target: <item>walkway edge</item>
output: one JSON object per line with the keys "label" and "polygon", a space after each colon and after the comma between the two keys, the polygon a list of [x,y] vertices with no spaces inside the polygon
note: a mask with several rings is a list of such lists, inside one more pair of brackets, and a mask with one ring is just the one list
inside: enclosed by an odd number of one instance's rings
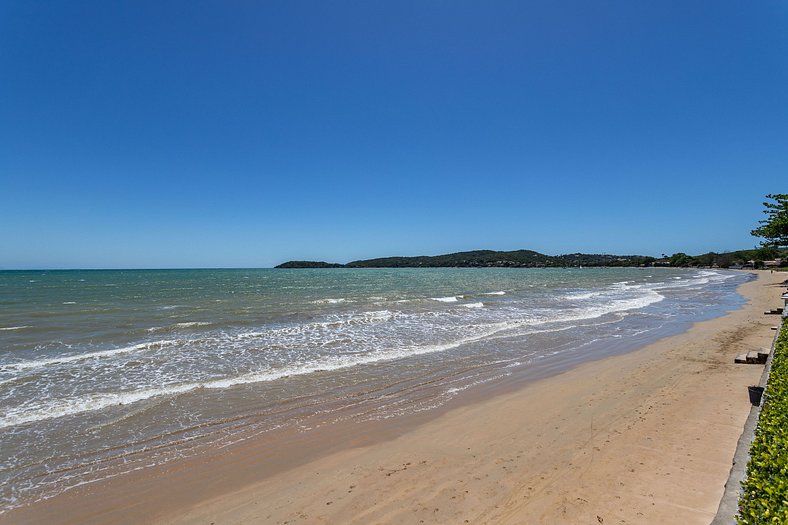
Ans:
{"label": "walkway edge", "polygon": [[[741,484],[746,478],[746,471],[750,456],[750,449],[755,436],[755,432],[761,410],[761,406],[753,406],[743,428],[733,459],[733,463],[718,510],[710,525],[735,525],[738,512],[738,503],[741,493]],[[759,382],[759,386],[767,388],[768,380],[775,352],[775,345],[786,318],[783,318],[772,341],[770,354]]]}

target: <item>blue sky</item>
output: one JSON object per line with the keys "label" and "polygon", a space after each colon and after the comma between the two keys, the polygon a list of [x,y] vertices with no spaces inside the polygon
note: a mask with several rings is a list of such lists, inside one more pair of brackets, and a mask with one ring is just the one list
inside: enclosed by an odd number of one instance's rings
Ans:
{"label": "blue sky", "polygon": [[653,254],[749,248],[758,242],[748,234],[761,218],[764,194],[788,191],[788,4],[782,1],[637,2],[623,1],[464,2],[460,1],[256,2],[38,2],[4,0],[0,12],[0,268],[81,267],[261,267],[292,259],[345,261],[376,256],[434,254],[472,249],[532,249],[546,253],[593,252]]}

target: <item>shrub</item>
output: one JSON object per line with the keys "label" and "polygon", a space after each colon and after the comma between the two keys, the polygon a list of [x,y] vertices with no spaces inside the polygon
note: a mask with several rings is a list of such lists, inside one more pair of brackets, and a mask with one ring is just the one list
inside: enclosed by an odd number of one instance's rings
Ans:
{"label": "shrub", "polygon": [[747,467],[747,479],[742,483],[743,491],[739,501],[739,515],[736,521],[741,525],[772,524],[788,524],[788,322],[784,322],[777,341],[763,406],[759,418],[750,452],[751,457]]}

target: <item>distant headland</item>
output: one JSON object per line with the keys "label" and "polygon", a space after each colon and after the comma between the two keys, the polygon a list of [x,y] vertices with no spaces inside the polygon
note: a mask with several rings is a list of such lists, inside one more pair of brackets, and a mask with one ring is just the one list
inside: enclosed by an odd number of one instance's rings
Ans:
{"label": "distant headland", "polygon": [[388,257],[354,261],[344,264],[315,261],[289,261],[274,267],[283,269],[292,268],[429,268],[452,267],[494,267],[517,268],[573,267],[646,267],[650,266],[735,268],[769,266],[776,261],[779,266],[781,251],[771,248],[759,248],[759,249],[720,253],[711,252],[697,256],[691,256],[684,253],[678,253],[660,258],[638,255],[587,254],[580,253],[552,256],[529,250],[502,251],[480,250],[454,253],[434,256]]}

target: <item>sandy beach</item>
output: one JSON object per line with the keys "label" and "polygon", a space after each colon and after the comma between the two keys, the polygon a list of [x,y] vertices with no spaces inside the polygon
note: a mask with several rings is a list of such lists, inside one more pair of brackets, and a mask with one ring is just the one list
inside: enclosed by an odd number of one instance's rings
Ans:
{"label": "sandy beach", "polygon": [[524,387],[434,413],[394,420],[263,439],[202,457],[144,470],[71,491],[35,506],[13,510],[0,518],[1,523],[159,523],[164,524],[305,523],[709,523],[715,514],[729,470],[735,447],[750,408],[746,386],[757,383],[762,365],[733,365],[735,354],[770,346],[778,317],[763,315],[764,310],[778,306],[783,274],[760,273],[757,279],[738,288],[748,302],[744,308],[715,319],[694,324],[687,332],[660,340],[634,352],[584,364],[566,372],[528,383]]}

